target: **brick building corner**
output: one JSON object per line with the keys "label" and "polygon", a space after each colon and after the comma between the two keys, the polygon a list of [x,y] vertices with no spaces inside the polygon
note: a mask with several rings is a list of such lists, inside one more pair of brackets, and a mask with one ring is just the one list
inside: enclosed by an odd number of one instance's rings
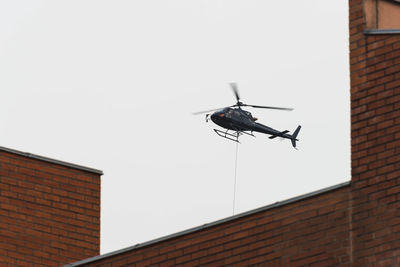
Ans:
{"label": "brick building corner", "polygon": [[58,266],[97,255],[100,251],[100,181],[101,171],[48,158],[5,148],[0,146],[0,266]]}

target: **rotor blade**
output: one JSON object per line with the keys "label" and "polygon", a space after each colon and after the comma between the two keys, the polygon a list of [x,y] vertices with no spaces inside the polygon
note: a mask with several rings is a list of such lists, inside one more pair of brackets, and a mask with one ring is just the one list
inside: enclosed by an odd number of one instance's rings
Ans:
{"label": "rotor blade", "polygon": [[247,106],[255,108],[260,108],[271,109],[282,110],[291,111],[294,109],[292,108],[276,107],[269,106],[265,106],[251,105],[244,104],[241,106]]}
{"label": "rotor blade", "polygon": [[192,113],[193,115],[197,115],[209,112],[220,110],[226,107],[221,107],[223,108],[218,108],[209,110],[201,111]]}
{"label": "rotor blade", "polygon": [[238,91],[237,84],[232,82],[231,84],[230,82],[230,85],[233,91],[238,102],[239,102],[240,98]]}

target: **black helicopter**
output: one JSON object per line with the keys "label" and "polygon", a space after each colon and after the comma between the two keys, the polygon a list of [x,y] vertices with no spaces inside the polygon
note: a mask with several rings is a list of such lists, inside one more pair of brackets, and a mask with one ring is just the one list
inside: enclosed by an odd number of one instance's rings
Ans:
{"label": "black helicopter", "polygon": [[[224,131],[213,129],[217,134],[222,137],[239,143],[239,135],[244,134],[255,137],[253,132],[257,132],[272,135],[268,138],[273,139],[278,137],[290,139],[293,147],[296,148],[296,141],[298,141],[297,136],[301,128],[300,124],[292,134],[288,134],[289,130],[279,131],[264,125],[256,122],[257,118],[253,117],[251,113],[241,108],[243,107],[247,107],[271,109],[292,111],[292,108],[286,108],[266,106],[250,105],[242,103],[240,99],[236,83],[229,83],[234,93],[237,100],[237,104],[223,108],[215,109],[192,113],[195,115],[215,111],[217,111],[211,114],[206,114],[206,122],[208,122],[209,118],[216,124],[228,130]],[[232,133],[228,131],[234,131]]]}

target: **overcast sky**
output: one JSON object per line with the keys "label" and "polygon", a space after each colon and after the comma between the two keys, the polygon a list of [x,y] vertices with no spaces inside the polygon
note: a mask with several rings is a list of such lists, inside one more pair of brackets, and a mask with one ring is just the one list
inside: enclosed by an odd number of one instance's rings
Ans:
{"label": "overcast sky", "polygon": [[250,110],[261,122],[276,129],[294,131],[298,124],[303,126],[299,134],[298,150],[293,149],[289,140],[270,139],[259,133],[256,138],[242,135],[238,153],[236,199],[235,214],[350,180],[350,117],[348,49],[348,4],[346,0],[331,1],[309,0],[302,1],[220,0],[53,1],[38,1],[0,0],[0,145],[24,151],[103,170],[105,174],[102,178],[101,252],[105,253],[223,218],[232,216],[236,144],[217,136],[212,130],[218,126],[205,122],[204,115],[193,116],[192,112],[235,104],[235,99],[227,82],[238,82],[242,102],[258,105],[293,107],[295,111]]}

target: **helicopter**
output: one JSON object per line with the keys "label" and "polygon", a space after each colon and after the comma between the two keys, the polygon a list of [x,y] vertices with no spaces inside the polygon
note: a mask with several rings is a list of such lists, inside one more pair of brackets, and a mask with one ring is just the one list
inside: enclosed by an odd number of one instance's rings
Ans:
{"label": "helicopter", "polygon": [[[270,109],[291,111],[293,108],[288,108],[267,106],[249,105],[242,102],[241,103],[237,85],[236,83],[230,83],[230,86],[237,100],[236,104],[227,107],[203,111],[192,113],[195,115],[207,113],[206,116],[206,122],[210,120],[216,124],[226,129],[226,131],[222,131],[214,128],[215,133],[221,137],[240,143],[239,140],[239,136],[243,134],[255,137],[253,132],[257,132],[270,135],[269,140],[278,137],[291,140],[292,146],[296,149],[296,141],[298,141],[297,136],[301,128],[300,124],[292,134],[289,134],[289,130],[279,131],[257,122],[257,118],[252,116],[250,112],[241,108],[244,107],[248,107]],[[211,114],[208,112],[214,112]]]}

